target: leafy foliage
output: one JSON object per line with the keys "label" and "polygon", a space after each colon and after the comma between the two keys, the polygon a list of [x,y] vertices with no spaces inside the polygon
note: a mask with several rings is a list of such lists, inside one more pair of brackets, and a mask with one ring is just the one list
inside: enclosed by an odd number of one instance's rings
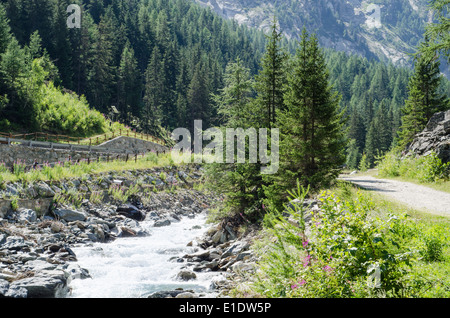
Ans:
{"label": "leafy foliage", "polygon": [[383,295],[394,297],[407,295],[407,273],[412,255],[392,233],[391,230],[397,228],[402,220],[392,215],[387,219],[379,219],[369,215],[374,207],[370,199],[360,194],[357,199],[342,199],[330,192],[323,192],[320,197],[321,204],[320,211],[316,211],[312,216],[309,230],[306,230],[305,223],[306,212],[303,203],[308,191],[299,187],[296,192],[290,194],[290,203],[285,205],[285,213],[270,210],[265,219],[265,227],[276,239],[263,250],[261,273],[255,284],[259,292],[268,297],[362,297]]}

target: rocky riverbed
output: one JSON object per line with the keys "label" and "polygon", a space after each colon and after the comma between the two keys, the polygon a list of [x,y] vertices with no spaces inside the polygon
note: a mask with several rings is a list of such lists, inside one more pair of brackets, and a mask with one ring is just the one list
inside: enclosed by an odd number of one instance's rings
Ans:
{"label": "rocky riverbed", "polygon": [[[70,296],[71,283],[75,280],[91,279],[90,271],[78,265],[75,247],[97,243],[106,244],[128,237],[145,237],[151,234],[142,224],[151,220],[154,227],[169,227],[183,217],[194,218],[208,213],[217,198],[191,187],[202,175],[199,166],[167,169],[153,169],[142,171],[127,171],[120,173],[107,173],[70,180],[24,184],[9,184],[3,186],[0,195],[4,202],[16,202],[0,214],[0,298],[62,298]],[[174,257],[169,261],[183,263],[175,279],[181,281],[195,281],[200,273],[213,272],[224,273],[211,281],[210,289],[218,297],[224,296],[238,278],[247,272],[254,272],[256,259],[251,251],[249,237],[239,238],[231,222],[211,225],[205,234],[186,244],[192,247],[192,253]],[[193,291],[175,288],[154,293],[148,297],[209,297]],[[48,210],[19,207],[14,198],[33,200],[55,198]],[[119,188],[123,196],[116,195]]]}

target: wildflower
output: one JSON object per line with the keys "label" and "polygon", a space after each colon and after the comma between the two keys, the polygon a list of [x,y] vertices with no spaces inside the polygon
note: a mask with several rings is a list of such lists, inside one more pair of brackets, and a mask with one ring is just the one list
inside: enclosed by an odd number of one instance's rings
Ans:
{"label": "wildflower", "polygon": [[331,267],[327,265],[323,267],[323,269],[325,272],[329,272],[333,271],[333,267],[332,269]]}
{"label": "wildflower", "polygon": [[306,281],[303,279],[299,282],[300,286],[302,286],[306,284]]}
{"label": "wildflower", "polygon": [[304,260],[303,262],[303,266],[306,267],[310,265],[310,261],[311,257],[310,255],[307,255]]}
{"label": "wildflower", "polygon": [[306,248],[309,242],[307,241],[309,240],[305,240],[305,242],[304,240],[302,244],[304,249],[305,248]]}

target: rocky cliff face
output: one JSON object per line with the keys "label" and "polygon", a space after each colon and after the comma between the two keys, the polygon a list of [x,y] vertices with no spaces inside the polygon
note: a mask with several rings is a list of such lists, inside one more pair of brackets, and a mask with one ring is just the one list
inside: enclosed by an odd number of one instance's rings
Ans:
{"label": "rocky cliff face", "polygon": [[[310,32],[316,32],[322,45],[326,47],[367,57],[376,57],[384,61],[390,61],[397,65],[409,65],[411,61],[409,53],[414,52],[416,47],[423,36],[425,24],[433,17],[427,6],[428,0],[422,0],[374,1],[376,5],[370,1],[363,0],[281,0],[277,1],[261,0],[193,0],[203,5],[209,7],[223,17],[235,20],[239,23],[266,30],[271,24],[274,12],[277,15],[281,28],[288,38],[297,38],[304,24]],[[442,71],[448,75],[450,73],[447,66],[442,66]]]}
{"label": "rocky cliff face", "polygon": [[421,156],[429,154],[433,151],[436,152],[437,156],[445,163],[450,161],[450,109],[449,111],[436,113],[430,120],[423,132],[419,133],[407,149],[409,155],[417,155]]}

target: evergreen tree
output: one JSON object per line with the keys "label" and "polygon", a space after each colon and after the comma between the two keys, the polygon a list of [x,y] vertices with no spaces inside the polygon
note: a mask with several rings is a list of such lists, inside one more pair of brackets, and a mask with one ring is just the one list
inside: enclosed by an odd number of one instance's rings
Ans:
{"label": "evergreen tree", "polygon": [[428,24],[426,30],[426,35],[430,40],[430,46],[422,47],[421,49],[423,53],[432,53],[433,55],[437,52],[442,52],[444,56],[446,56],[448,62],[450,62],[450,24],[448,16],[450,10],[449,8],[450,0],[432,0],[430,3],[431,8],[434,12],[437,22]]}
{"label": "evergreen tree", "polygon": [[110,108],[114,91],[115,81],[115,76],[116,68],[114,64],[114,58],[112,48],[113,43],[112,38],[114,30],[113,30],[109,20],[103,19],[99,23],[98,27],[93,29],[94,33],[94,40],[92,50],[92,58],[90,62],[91,67],[88,77],[88,95],[94,108],[106,113],[110,111]]}
{"label": "evergreen tree", "polygon": [[208,86],[208,81],[206,67],[200,62],[195,66],[194,71],[187,93],[187,103],[189,111],[188,116],[188,127],[190,127],[191,134],[195,133],[194,132],[194,120],[202,120],[204,129],[208,128],[211,122],[210,95],[210,89]]}
{"label": "evergreen tree", "polygon": [[225,72],[224,79],[225,87],[220,90],[220,94],[214,96],[217,106],[219,115],[221,116],[220,121],[229,127],[233,127],[235,128],[248,126],[249,116],[247,108],[253,94],[253,87],[254,85],[250,77],[250,71],[242,65],[242,61],[239,57],[236,61],[237,62],[229,63]]}
{"label": "evergreen tree", "polygon": [[425,52],[429,45],[428,39],[421,45],[423,53],[416,56],[414,74],[410,79],[408,86],[409,92],[409,96],[402,110],[402,123],[399,134],[400,137],[399,144],[400,149],[406,147],[413,139],[415,135],[423,130],[427,123],[434,113],[445,110],[449,108],[449,101],[447,96],[439,94],[439,89],[442,79],[439,68],[440,64],[439,60],[434,54]]}
{"label": "evergreen tree", "polygon": [[317,189],[327,184],[338,175],[340,166],[345,163],[345,146],[341,120],[341,116],[338,112],[339,102],[339,96],[330,86],[328,72],[323,52],[319,47],[316,35],[309,36],[304,28],[301,37],[300,47],[294,59],[294,66],[292,72],[288,77],[288,83],[285,98],[285,110],[278,112],[278,125],[281,131],[280,152],[280,168],[278,174],[267,177],[272,180],[272,185],[268,186],[266,192],[270,202],[276,207],[280,208],[287,190],[295,188],[298,179],[302,185],[310,185],[313,189]]}
{"label": "evergreen tree", "polygon": [[162,113],[161,115],[162,96],[164,81],[164,72],[161,55],[159,48],[155,45],[145,74],[145,91],[143,112],[142,117],[144,126],[147,132],[155,131],[153,130],[161,124]]}
{"label": "evergreen tree", "polygon": [[277,21],[275,17],[271,29],[271,33],[267,36],[268,42],[266,47],[266,51],[261,63],[261,70],[256,78],[257,84],[257,89],[260,102],[263,106],[262,112],[266,118],[266,127],[270,128],[276,123],[276,111],[282,109],[284,104],[283,98],[286,80],[286,76],[285,72],[288,56],[280,44],[282,37],[282,33],[278,29]]}
{"label": "evergreen tree", "polygon": [[131,124],[130,118],[140,115],[141,106],[142,82],[134,52],[129,43],[127,43],[123,50],[120,64],[118,72],[118,76],[117,87],[118,91],[117,96],[117,106],[122,118],[127,124]]}
{"label": "evergreen tree", "polygon": [[6,13],[6,9],[4,8],[3,4],[0,3],[0,55],[4,53],[6,50],[10,41],[11,41],[11,32],[9,24],[9,20]]}
{"label": "evergreen tree", "polygon": [[366,158],[368,166],[372,166],[375,162],[377,157],[381,156],[389,150],[392,144],[393,139],[391,129],[392,125],[388,107],[387,103],[384,99],[379,105],[372,120],[367,133],[365,149]]}

